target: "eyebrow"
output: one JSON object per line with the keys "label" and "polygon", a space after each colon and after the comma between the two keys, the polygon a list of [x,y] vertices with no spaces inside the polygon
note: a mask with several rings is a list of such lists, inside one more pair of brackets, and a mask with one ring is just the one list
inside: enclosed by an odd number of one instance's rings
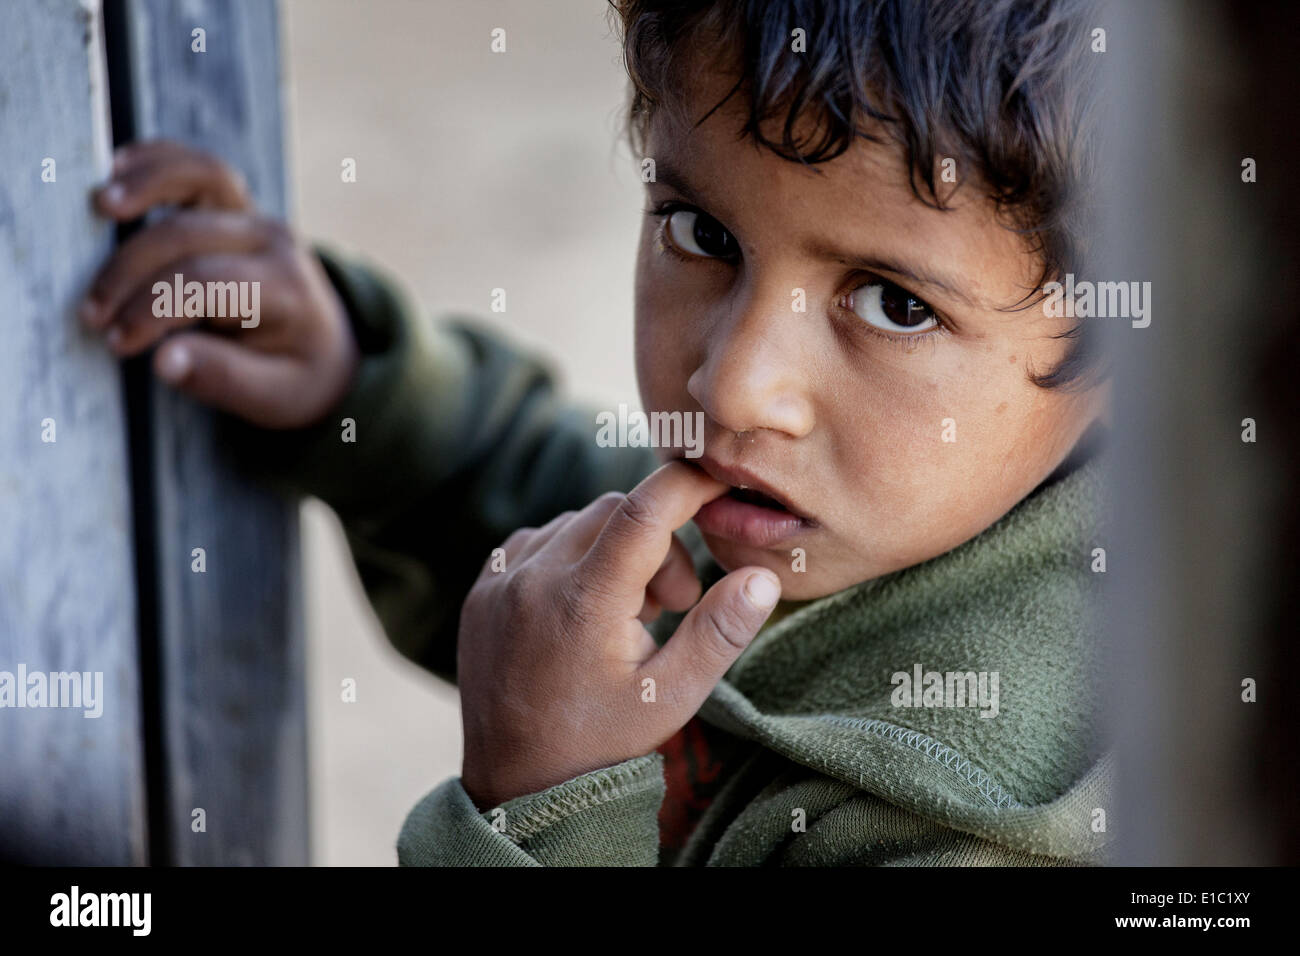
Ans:
{"label": "eyebrow", "polygon": [[657,164],[655,171],[655,180],[646,183],[647,187],[657,184],[665,184],[684,196],[691,203],[702,207],[714,205],[701,192],[692,186],[684,173],[667,161],[663,161]]}
{"label": "eyebrow", "polygon": [[959,283],[954,279],[921,269],[909,267],[901,263],[875,256],[847,254],[815,242],[806,247],[807,251],[814,256],[843,264],[848,267],[865,271],[889,273],[917,285],[938,289],[954,299],[973,309],[983,308],[959,287]]}
{"label": "eyebrow", "polygon": [[[805,246],[805,251],[813,256],[864,271],[887,273],[917,285],[939,290],[970,308],[979,309],[983,307],[960,289],[961,284],[955,279],[877,256],[847,253],[815,241]],[[655,182],[667,185],[681,194],[691,203],[703,207],[712,205],[701,192],[693,187],[682,172],[665,160],[657,165]]]}

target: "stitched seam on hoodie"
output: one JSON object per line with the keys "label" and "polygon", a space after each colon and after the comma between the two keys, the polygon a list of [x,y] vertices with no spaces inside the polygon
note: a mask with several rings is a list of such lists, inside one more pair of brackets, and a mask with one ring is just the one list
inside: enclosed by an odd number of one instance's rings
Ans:
{"label": "stitched seam on hoodie", "polygon": [[828,715],[820,719],[834,724],[868,732],[900,743],[940,763],[961,776],[974,787],[996,808],[1019,808],[1024,806],[993,780],[990,775],[952,748],[924,734],[877,719],[855,718],[833,715]]}
{"label": "stitched seam on hoodie", "polygon": [[507,815],[507,829],[501,833],[516,844],[523,844],[551,825],[578,812],[606,804],[653,787],[655,782],[653,777],[646,778],[647,770],[657,766],[652,755],[647,755],[616,771],[609,769],[592,772],[597,775],[579,784],[567,787],[562,783],[558,792],[549,797],[545,803],[519,812],[521,822],[512,826],[509,821],[509,803],[504,805]]}

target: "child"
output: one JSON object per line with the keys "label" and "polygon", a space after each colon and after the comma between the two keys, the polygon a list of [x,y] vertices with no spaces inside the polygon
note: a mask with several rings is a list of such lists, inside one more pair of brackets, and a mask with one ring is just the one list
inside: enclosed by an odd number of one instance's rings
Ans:
{"label": "child", "polygon": [[[703,413],[705,454],[598,446],[594,414],[560,403],[544,365],[463,319],[427,324],[392,282],[326,251],[314,257],[279,225],[256,218],[237,176],[210,158],[170,144],[140,144],[121,151],[99,208],[126,220],[163,201],[192,206],[128,240],[96,280],[82,317],[125,356],[161,341],[153,365],[165,381],[256,426],[225,421],[238,455],[269,478],[325,498],[342,516],[363,581],[391,639],[408,657],[460,684],[465,738],[463,774],[434,789],[410,812],[397,843],[402,864],[610,865],[1066,864],[1101,860],[1110,785],[1099,729],[1096,640],[1089,618],[1105,392],[1082,331],[1040,307],[1044,283],[1080,267],[1078,193],[1086,162],[1086,7],[1043,0],[768,3],[619,0],[635,145],[654,163],[637,267],[635,359],[645,409]],[[185,332],[189,319],[154,318],[148,290],[179,271],[187,279],[262,282],[260,325]],[[357,442],[340,442],[340,421],[354,419]]]}

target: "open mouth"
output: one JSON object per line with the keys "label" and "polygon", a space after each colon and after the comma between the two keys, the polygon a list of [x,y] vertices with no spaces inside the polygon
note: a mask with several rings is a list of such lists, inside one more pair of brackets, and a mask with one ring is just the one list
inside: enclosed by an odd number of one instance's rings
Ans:
{"label": "open mouth", "polygon": [[729,491],[704,505],[696,515],[694,520],[699,529],[706,534],[755,547],[773,547],[815,526],[810,521],[791,511],[785,504],[769,495],[748,487],[732,486]]}
{"label": "open mouth", "polygon": [[727,496],[735,500],[780,512],[790,514],[790,510],[773,498],[753,489],[741,487],[732,487]]}
{"label": "open mouth", "polygon": [[[770,548],[786,544],[792,539],[809,533],[818,527],[815,520],[794,510],[795,502],[785,498],[783,492],[774,484],[767,483],[755,473],[738,466],[727,466],[705,455],[695,464],[717,481],[729,485],[727,491],[703,505],[693,518],[697,528],[706,535],[757,548]],[[749,485],[758,485],[771,491],[761,491]]]}

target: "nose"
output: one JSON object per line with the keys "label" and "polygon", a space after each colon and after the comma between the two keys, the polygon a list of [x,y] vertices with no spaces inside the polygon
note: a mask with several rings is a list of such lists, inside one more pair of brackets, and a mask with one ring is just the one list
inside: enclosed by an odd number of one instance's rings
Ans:
{"label": "nose", "polygon": [[791,290],[775,288],[766,293],[756,289],[725,318],[718,320],[710,329],[703,362],[688,379],[687,390],[711,419],[724,429],[737,432],[765,429],[800,438],[811,430],[814,419],[810,388],[815,373],[809,362],[811,306],[809,312],[793,312]]}

